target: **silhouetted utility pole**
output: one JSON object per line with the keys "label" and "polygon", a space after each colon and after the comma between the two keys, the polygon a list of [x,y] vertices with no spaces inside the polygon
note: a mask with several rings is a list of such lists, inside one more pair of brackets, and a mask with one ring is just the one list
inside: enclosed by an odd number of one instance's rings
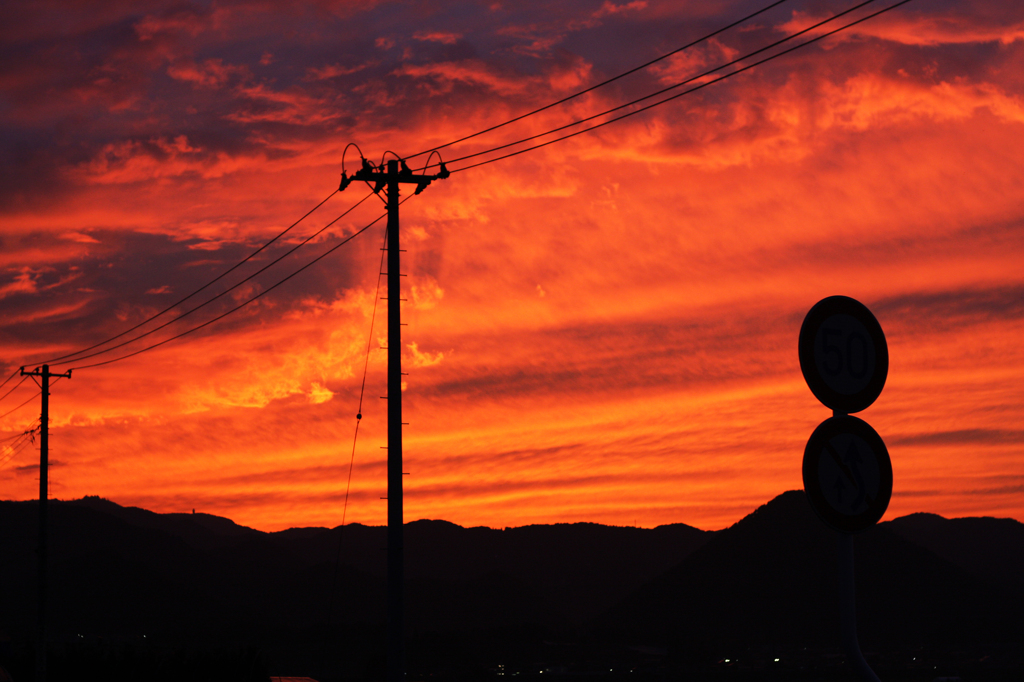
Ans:
{"label": "silhouetted utility pole", "polygon": [[344,189],[354,180],[372,183],[375,193],[386,187],[387,193],[387,216],[388,364],[388,536],[388,620],[387,646],[388,656],[387,682],[404,682],[404,534],[401,369],[401,318],[400,297],[399,184],[416,184],[415,194],[419,194],[433,179],[445,179],[450,175],[442,162],[440,174],[432,175],[414,174],[402,159],[389,160],[386,166],[375,167],[363,158],[362,168],[350,178],[343,174],[339,191]]}
{"label": "silhouetted utility pole", "polygon": [[47,542],[48,456],[49,387],[51,378],[71,378],[71,370],[63,374],[51,374],[48,364],[29,372],[21,367],[21,375],[41,378],[40,468],[39,475],[39,540],[37,553],[38,559],[38,622],[35,681],[46,682],[46,650],[47,646],[46,627]]}

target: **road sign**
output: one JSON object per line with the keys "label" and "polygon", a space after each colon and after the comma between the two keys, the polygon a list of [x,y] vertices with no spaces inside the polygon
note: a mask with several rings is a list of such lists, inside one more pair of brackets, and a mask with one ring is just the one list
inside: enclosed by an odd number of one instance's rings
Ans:
{"label": "road sign", "polygon": [[816,513],[826,524],[839,531],[847,533],[859,532],[875,524],[885,512],[891,497],[893,482],[891,460],[882,438],[869,424],[855,417],[843,415],[830,418],[820,424],[812,434],[805,449],[803,464],[803,481],[806,494]]}
{"label": "road sign", "polygon": [[798,346],[801,369],[811,391],[825,405],[838,412],[847,414],[861,411],[874,402],[881,392],[886,380],[889,362],[887,344],[881,327],[869,309],[854,299],[843,296],[832,296],[819,301],[808,313],[801,327]]}

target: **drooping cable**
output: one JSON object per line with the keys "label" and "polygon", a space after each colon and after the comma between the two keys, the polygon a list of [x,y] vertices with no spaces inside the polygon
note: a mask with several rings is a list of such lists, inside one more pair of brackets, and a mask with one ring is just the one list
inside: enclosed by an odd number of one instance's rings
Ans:
{"label": "drooping cable", "polygon": [[338,544],[325,626],[325,638],[321,650],[321,665],[322,677],[325,667],[326,641],[333,617],[333,610],[342,554],[344,536],[354,463],[354,459],[362,415],[362,407],[365,394],[365,388],[377,306],[379,300],[380,282],[383,273],[384,263],[387,247],[387,229],[385,228],[380,261],[368,336],[368,341],[364,361],[364,368],[361,385],[346,485]]}
{"label": "drooping cable", "polygon": [[[380,282],[380,278],[383,274],[383,270],[387,247],[387,230],[385,230],[378,276],[371,316],[371,320],[368,338],[367,348],[364,361],[364,370],[361,384],[357,415],[357,419],[361,419],[362,408],[365,392],[366,379],[368,371],[368,363],[372,341],[372,335],[374,324],[376,311],[379,299]],[[399,205],[409,198],[407,196]]]}

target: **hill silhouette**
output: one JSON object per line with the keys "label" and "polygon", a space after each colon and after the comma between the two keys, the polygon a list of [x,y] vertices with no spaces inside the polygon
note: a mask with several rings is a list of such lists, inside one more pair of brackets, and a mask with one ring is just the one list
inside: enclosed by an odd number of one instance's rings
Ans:
{"label": "hill silhouette", "polygon": [[[843,663],[838,655],[835,536],[816,519],[801,491],[784,493],[728,529],[710,533],[680,524],[647,529],[576,523],[501,529],[465,528],[443,521],[411,521],[406,528],[408,659],[410,678],[481,679],[503,672],[614,675],[616,667],[658,680],[675,672],[697,679],[742,679],[745,670],[759,680],[776,665],[773,679],[809,679]],[[51,504],[51,640],[70,646],[157,648],[185,647],[257,652],[271,674],[307,674],[322,680],[375,678],[383,666],[386,528],[352,524],[342,528],[302,528],[266,534],[208,514],[159,514],[92,497]],[[1021,594],[1022,523],[1005,519],[953,519],[917,514],[878,525],[855,537],[861,643],[872,665],[919,680],[929,670],[971,670],[978,679],[1013,679],[1021,671],[1024,603]],[[0,501],[0,580],[6,587],[0,607],[0,632],[13,640],[0,657],[26,658],[34,627],[36,503]]]}
{"label": "hill silhouette", "polygon": [[[649,583],[604,615],[598,628],[607,641],[633,641],[673,648],[688,656],[741,660],[754,650],[771,659],[804,647],[839,648],[836,535],[817,520],[800,490],[781,495],[731,527],[720,532],[680,564]],[[943,519],[949,526],[934,523],[920,539],[911,524],[899,520],[874,527],[854,537],[858,619],[861,644],[868,657],[884,664],[878,652],[946,649],[997,643],[1020,644],[1024,631],[1021,599],[1014,593],[1017,575],[992,567],[998,557],[1007,557],[1006,544],[1017,538],[1022,525],[1013,520],[992,529],[985,541],[973,544],[979,553],[968,563],[986,567],[975,572],[951,562],[926,548],[931,544],[945,554],[959,554],[958,525]]]}
{"label": "hill silhouette", "polygon": [[[315,671],[326,657],[354,661],[345,671],[358,676],[384,660],[378,644],[385,620],[386,528],[352,524],[340,529],[306,528],[264,533],[206,514],[159,514],[93,497],[51,504],[50,591],[52,640],[96,640],[125,642],[158,641],[190,645],[240,646],[253,643],[266,651],[271,667]],[[651,578],[677,563],[711,535],[681,524],[649,529],[608,527],[595,524],[540,525],[506,529],[463,528],[447,522],[422,520],[406,524],[407,619],[413,652],[416,637],[449,639],[451,635],[487,654],[493,642],[540,638],[576,629]],[[25,587],[8,591],[0,615],[0,630],[21,641],[31,641],[35,612],[36,502],[0,502],[0,543],[13,560],[0,564],[0,579],[5,585]],[[430,646],[431,656],[449,650]]]}
{"label": "hill silhouette", "polygon": [[892,521],[884,525],[902,537],[930,550],[950,562],[991,583],[998,589],[1008,589],[1024,596],[1024,525],[1012,519],[986,517],[947,519],[934,514],[916,513]]}

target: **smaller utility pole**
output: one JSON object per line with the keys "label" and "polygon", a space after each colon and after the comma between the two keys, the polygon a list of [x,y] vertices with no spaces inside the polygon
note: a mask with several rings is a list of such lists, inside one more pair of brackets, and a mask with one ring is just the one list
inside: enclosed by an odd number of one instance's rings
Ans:
{"label": "smaller utility pole", "polygon": [[51,374],[48,364],[29,372],[21,368],[22,376],[41,377],[40,467],[39,478],[39,541],[37,553],[38,559],[38,619],[35,682],[46,682],[46,650],[47,646],[46,625],[46,596],[47,542],[48,454],[49,387],[51,378],[71,378],[71,369],[63,374]]}

